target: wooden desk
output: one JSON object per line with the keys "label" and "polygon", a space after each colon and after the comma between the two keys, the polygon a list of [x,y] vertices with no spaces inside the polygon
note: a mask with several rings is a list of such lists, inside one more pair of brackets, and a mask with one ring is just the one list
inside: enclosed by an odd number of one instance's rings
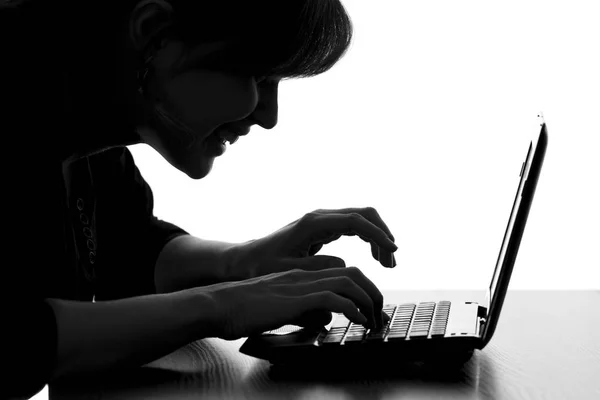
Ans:
{"label": "wooden desk", "polygon": [[[244,340],[228,341],[208,339],[195,342],[130,374],[97,377],[94,381],[63,382],[49,387],[50,400],[75,399],[280,399],[362,399],[428,398],[553,399],[600,399],[600,291],[510,291],[507,297],[498,327],[492,340],[483,351],[477,351],[461,370],[447,374],[424,372],[416,368],[398,373],[394,376],[368,379],[283,378],[272,376],[269,363],[243,355],[237,351]],[[388,303],[435,300],[473,300],[483,303],[485,292],[459,291],[449,292],[437,291],[433,292],[384,292]]]}

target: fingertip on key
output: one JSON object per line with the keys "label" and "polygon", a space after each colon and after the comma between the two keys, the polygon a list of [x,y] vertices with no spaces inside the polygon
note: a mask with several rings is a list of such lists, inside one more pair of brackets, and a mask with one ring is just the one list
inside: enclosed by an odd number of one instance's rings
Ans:
{"label": "fingertip on key", "polygon": [[382,311],[382,316],[384,323],[384,324],[388,322],[391,318],[388,314]]}

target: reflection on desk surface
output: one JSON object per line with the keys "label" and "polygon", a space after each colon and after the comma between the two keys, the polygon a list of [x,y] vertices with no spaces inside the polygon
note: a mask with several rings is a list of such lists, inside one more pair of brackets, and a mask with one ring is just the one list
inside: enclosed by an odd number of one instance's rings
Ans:
{"label": "reflection on desk surface", "polygon": [[[64,381],[49,387],[50,400],[75,399],[278,399],[311,399],[328,398],[339,399],[450,398],[514,399],[519,398],[600,398],[600,385],[594,371],[600,370],[600,340],[589,332],[597,332],[600,327],[600,313],[590,313],[600,302],[600,292],[586,292],[518,291],[509,293],[499,326],[492,342],[482,351],[477,351],[469,361],[460,368],[449,371],[430,369],[422,365],[399,366],[393,359],[385,360],[390,366],[389,373],[369,377],[337,375],[316,376],[308,371],[289,370],[272,367],[268,362],[243,355],[238,351],[244,340],[228,341],[217,339],[207,339],[194,342],[146,366],[130,372],[97,377],[88,380]],[[405,296],[394,301],[406,300]]]}

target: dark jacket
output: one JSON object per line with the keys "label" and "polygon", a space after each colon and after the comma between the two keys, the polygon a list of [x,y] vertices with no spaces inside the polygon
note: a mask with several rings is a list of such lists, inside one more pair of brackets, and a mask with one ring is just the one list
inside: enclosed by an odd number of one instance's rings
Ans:
{"label": "dark jacket", "polygon": [[[105,42],[97,46],[87,46],[77,42],[79,35],[74,35],[70,26],[59,18],[69,18],[60,9],[61,1],[37,1],[21,9],[0,11],[0,130],[2,169],[2,251],[0,309],[0,346],[4,367],[0,387],[0,398],[19,396],[26,398],[41,390],[48,380],[56,355],[57,329],[53,310],[43,299],[57,298],[81,301],[101,301],[155,293],[154,270],[158,255],[167,242],[185,231],[154,216],[152,191],[139,172],[129,151],[125,146],[111,147],[112,143],[135,143],[137,139],[132,121],[103,90],[114,76],[106,63],[94,61]],[[105,145],[111,149],[67,163],[68,157],[99,145]]]}

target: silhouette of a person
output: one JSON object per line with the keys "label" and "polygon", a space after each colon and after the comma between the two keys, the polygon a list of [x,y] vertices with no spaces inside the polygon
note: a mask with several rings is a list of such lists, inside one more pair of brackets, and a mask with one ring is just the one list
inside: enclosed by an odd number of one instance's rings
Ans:
{"label": "silhouette of a person", "polygon": [[341,258],[317,254],[321,247],[345,235],[357,235],[370,244],[372,254],[384,267],[394,267],[395,240],[375,208],[354,208],[313,211],[268,236],[243,243],[225,243],[201,239],[153,215],[152,191],[141,175],[126,145],[148,143],[172,165],[193,179],[204,179],[228,143],[232,144],[256,125],[269,130],[277,124],[279,81],[314,76],[328,71],[346,53],[353,33],[350,19],[339,0],[317,1],[304,0],[206,1],[182,0],[63,1],[17,0],[0,2],[2,131],[3,142],[4,228],[3,253],[15,261],[4,262],[2,302],[3,359],[10,367],[4,375],[2,390],[16,396],[32,395],[54,379],[146,364],[192,341],[207,337],[237,339],[287,325],[327,325],[333,312],[344,313],[351,321],[375,327],[383,324],[383,295],[357,267],[347,267]]}

